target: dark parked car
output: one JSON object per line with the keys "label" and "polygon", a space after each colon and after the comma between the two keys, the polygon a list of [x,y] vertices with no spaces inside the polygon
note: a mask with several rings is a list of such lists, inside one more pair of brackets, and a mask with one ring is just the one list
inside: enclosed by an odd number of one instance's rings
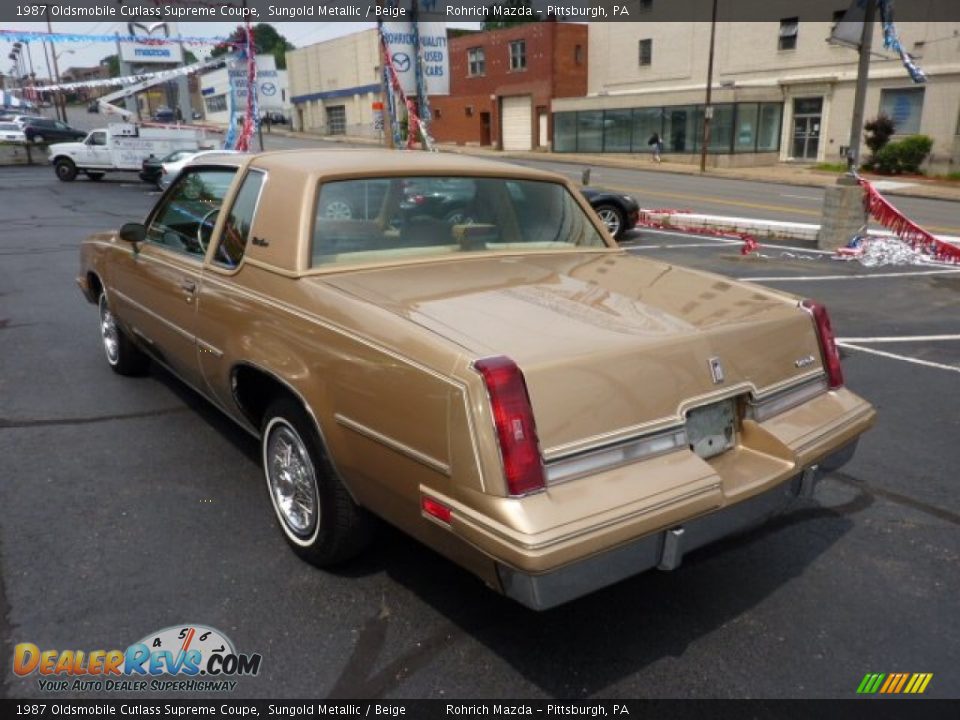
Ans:
{"label": "dark parked car", "polygon": [[579,190],[587,200],[604,223],[611,235],[620,241],[626,232],[635,226],[639,218],[639,205],[633,197],[606,191],[595,188],[586,187]]}
{"label": "dark parked car", "polygon": [[176,120],[176,113],[170,107],[160,107],[154,112],[153,120],[157,122],[172,122]]}
{"label": "dark parked car", "polygon": [[56,120],[45,118],[34,118],[27,121],[23,126],[23,132],[28,142],[38,143],[82,140],[87,136],[87,132],[72,128],[64,123]]}
{"label": "dark parked car", "polygon": [[158,183],[161,177],[164,163],[171,163],[176,162],[190,155],[196,154],[197,149],[180,149],[174,151],[163,157],[159,158],[152,154],[142,161],[142,167],[139,176],[144,182],[153,183]]}
{"label": "dark parked car", "polygon": [[88,104],[87,109],[87,113],[99,113],[99,100],[93,100]]}

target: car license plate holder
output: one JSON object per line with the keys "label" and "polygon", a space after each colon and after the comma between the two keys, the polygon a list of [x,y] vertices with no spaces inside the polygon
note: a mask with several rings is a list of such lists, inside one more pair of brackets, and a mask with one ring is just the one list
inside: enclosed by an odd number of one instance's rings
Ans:
{"label": "car license plate holder", "polygon": [[736,438],[736,409],[735,400],[729,399],[690,410],[686,418],[686,430],[689,447],[702,459],[709,459],[725,452],[734,446]]}

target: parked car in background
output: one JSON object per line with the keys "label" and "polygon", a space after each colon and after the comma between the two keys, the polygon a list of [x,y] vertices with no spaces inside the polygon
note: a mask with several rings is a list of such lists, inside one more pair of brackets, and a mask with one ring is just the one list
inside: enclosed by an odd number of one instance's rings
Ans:
{"label": "parked car in background", "polygon": [[36,143],[65,142],[83,139],[87,136],[87,132],[75,129],[64,123],[56,120],[44,118],[32,118],[23,123],[23,130],[27,141]]}
{"label": "parked car in background", "polygon": [[21,127],[29,121],[34,120],[46,120],[46,118],[42,116],[17,113],[9,114],[4,118],[5,121],[14,122],[21,126]]}
{"label": "parked car in background", "polygon": [[[577,188],[561,175],[449,154],[300,150],[252,155],[208,155],[187,165],[143,221],[92,236],[81,244],[79,287],[100,312],[97,325],[107,363],[117,374],[141,374],[152,359],[171,369],[259,440],[267,502],[292,550],[320,567],[342,564],[370,544],[371,515],[381,517],[480,577],[492,588],[536,610],[552,607],[650,568],[675,569],[689,551],[763,522],[813,490],[820,475],[845,463],[876,415],[870,404],[846,388],[829,316],[823,305],[759,285],[632,255],[616,245]],[[424,178],[475,187],[473,222],[452,224],[436,216],[405,220],[403,183]],[[368,183],[379,189],[380,206],[364,217],[326,217],[328,197],[361,197]],[[767,562],[790,562],[773,544],[762,555]],[[205,485],[201,463],[190,483]]]}
{"label": "parked car in background", "polygon": [[158,184],[163,172],[163,164],[167,163],[171,164],[187,158],[197,154],[197,149],[182,148],[175,150],[160,158],[152,154],[143,160],[139,177],[145,182]]}
{"label": "parked car in background", "polygon": [[152,119],[157,122],[173,122],[176,118],[175,112],[171,108],[162,106],[155,111]]}
{"label": "parked car in background", "polygon": [[0,141],[22,143],[26,143],[26,138],[20,125],[14,122],[0,121]]}
{"label": "parked car in background", "polygon": [[94,100],[89,102],[87,106],[87,112],[96,114],[100,112],[99,105],[99,100]]}
{"label": "parked car in background", "polygon": [[588,201],[610,232],[617,240],[621,240],[627,232],[635,227],[639,218],[639,203],[631,196],[590,187],[583,187],[579,191]]}
{"label": "parked car in background", "polygon": [[176,179],[186,164],[200,158],[211,155],[219,155],[242,154],[234,150],[211,149],[211,150],[194,151],[188,154],[180,155],[174,159],[169,161],[165,159],[161,164],[161,173],[156,182],[160,189],[164,190],[172,184]]}

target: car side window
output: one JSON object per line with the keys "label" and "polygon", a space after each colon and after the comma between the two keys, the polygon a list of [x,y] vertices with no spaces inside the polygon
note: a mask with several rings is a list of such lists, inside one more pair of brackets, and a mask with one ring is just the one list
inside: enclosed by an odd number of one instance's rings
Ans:
{"label": "car side window", "polygon": [[95,146],[106,146],[106,133],[101,131],[91,133],[88,143]]}
{"label": "car side window", "polygon": [[245,178],[236,196],[229,214],[225,221],[214,260],[219,264],[231,268],[236,267],[242,260],[249,237],[266,173],[258,170],[250,170]]}
{"label": "car side window", "polygon": [[224,199],[236,173],[234,168],[210,168],[183,172],[161,201],[148,221],[146,231],[147,242],[202,259],[205,254],[218,214],[222,207]]}

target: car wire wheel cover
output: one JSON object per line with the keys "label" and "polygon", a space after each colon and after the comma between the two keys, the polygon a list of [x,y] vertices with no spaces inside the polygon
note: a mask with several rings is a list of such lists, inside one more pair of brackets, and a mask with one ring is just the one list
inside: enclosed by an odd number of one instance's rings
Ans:
{"label": "car wire wheel cover", "polygon": [[269,423],[264,436],[264,468],[273,505],[291,539],[300,544],[310,543],[318,530],[320,503],[315,469],[307,448],[297,431],[282,418],[276,417]]}
{"label": "car wire wheel cover", "polygon": [[108,362],[112,365],[116,365],[119,360],[119,336],[118,331],[114,317],[107,304],[105,295],[102,295],[99,304],[100,323],[101,335],[104,349]]}

